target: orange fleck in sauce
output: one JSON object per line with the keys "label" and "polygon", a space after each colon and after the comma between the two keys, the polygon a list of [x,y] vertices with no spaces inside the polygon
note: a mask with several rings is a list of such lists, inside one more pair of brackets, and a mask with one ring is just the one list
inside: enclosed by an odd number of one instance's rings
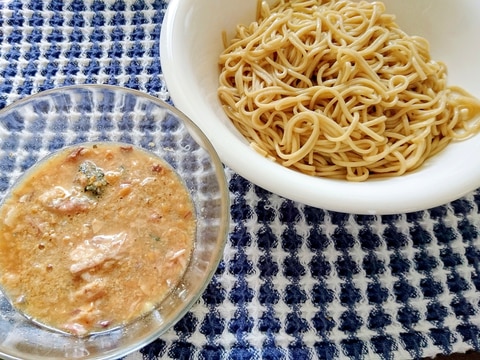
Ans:
{"label": "orange fleck in sauce", "polygon": [[178,283],[188,264],[193,247],[196,225],[195,211],[187,189],[172,168],[161,159],[138,148],[123,144],[107,143],[95,143],[74,147],[58,152],[32,169],[13,190],[0,209],[0,283],[14,305],[26,315],[43,324],[80,336],[122,325],[149,311],[159,304]]}

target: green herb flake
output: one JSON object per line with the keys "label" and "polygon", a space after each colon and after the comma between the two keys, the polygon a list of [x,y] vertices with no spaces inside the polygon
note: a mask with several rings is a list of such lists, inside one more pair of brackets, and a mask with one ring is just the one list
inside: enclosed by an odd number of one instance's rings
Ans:
{"label": "green herb flake", "polygon": [[84,184],[84,191],[89,192],[94,195],[98,196],[102,195],[108,183],[105,177],[104,171],[93,162],[88,160],[86,160],[80,164],[79,169],[80,176],[81,178],[80,183]]}
{"label": "green herb flake", "polygon": [[160,236],[159,236],[155,234],[151,233],[149,234],[152,240],[157,241],[157,242],[161,240]]}

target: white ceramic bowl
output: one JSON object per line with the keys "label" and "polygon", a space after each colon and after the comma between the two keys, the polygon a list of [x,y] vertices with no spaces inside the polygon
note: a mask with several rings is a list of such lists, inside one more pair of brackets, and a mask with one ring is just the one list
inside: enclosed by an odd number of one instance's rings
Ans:
{"label": "white ceramic bowl", "polygon": [[[274,193],[310,205],[336,211],[370,214],[402,213],[430,208],[457,199],[480,186],[480,135],[466,141],[450,144],[445,151],[429,160],[418,171],[399,177],[358,183],[307,176],[285,168],[258,155],[235,129],[223,111],[217,96],[219,70],[217,64],[218,56],[223,48],[221,33],[224,29],[231,38],[238,23],[248,23],[254,20],[257,0],[171,0],[162,26],[161,43],[161,58],[164,75],[173,103],[193,120],[204,132],[211,141],[223,162],[239,174],[254,183]],[[388,12],[396,15],[398,24],[409,33],[423,36],[430,41],[432,58],[444,61],[449,69],[449,83],[461,86],[476,96],[480,98],[480,43],[477,38],[480,33],[480,2],[476,0],[384,0]]]}

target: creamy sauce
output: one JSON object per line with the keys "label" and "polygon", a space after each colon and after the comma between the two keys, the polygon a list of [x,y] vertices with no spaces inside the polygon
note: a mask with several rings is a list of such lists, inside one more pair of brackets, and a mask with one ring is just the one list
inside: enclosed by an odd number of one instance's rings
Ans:
{"label": "creamy sauce", "polygon": [[194,207],[185,186],[174,171],[161,159],[131,145],[108,143],[96,143],[70,148],[53,155],[33,169],[16,187],[0,209],[0,283],[14,305],[26,315],[43,324],[80,336],[124,324],[150,310],[164,299],[181,278],[188,264],[192,250],[196,226]]}

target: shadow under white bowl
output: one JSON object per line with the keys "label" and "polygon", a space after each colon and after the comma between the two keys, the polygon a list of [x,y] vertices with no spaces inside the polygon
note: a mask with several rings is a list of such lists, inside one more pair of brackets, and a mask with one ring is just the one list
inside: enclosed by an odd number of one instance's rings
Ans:
{"label": "shadow under white bowl", "polygon": [[[217,96],[219,70],[217,65],[218,57],[223,49],[222,30],[226,31],[229,38],[233,35],[236,24],[254,21],[257,0],[171,0],[162,26],[161,41],[161,62],[166,83],[174,105],[189,116],[204,132],[211,141],[223,162],[233,170],[250,181],[278,195],[313,206],[335,211],[363,214],[391,214],[423,210],[453,201],[480,187],[480,135],[464,141],[450,144],[446,150],[426,162],[419,170],[402,176],[359,183],[308,176],[286,168],[257,154],[237,131],[223,111]],[[388,12],[396,15],[398,24],[409,34],[423,36],[430,42],[432,57],[447,64],[449,71],[449,84],[458,85],[480,98],[480,44],[476,36],[480,33],[480,2],[476,0],[406,0],[402,1],[384,0]]]}

